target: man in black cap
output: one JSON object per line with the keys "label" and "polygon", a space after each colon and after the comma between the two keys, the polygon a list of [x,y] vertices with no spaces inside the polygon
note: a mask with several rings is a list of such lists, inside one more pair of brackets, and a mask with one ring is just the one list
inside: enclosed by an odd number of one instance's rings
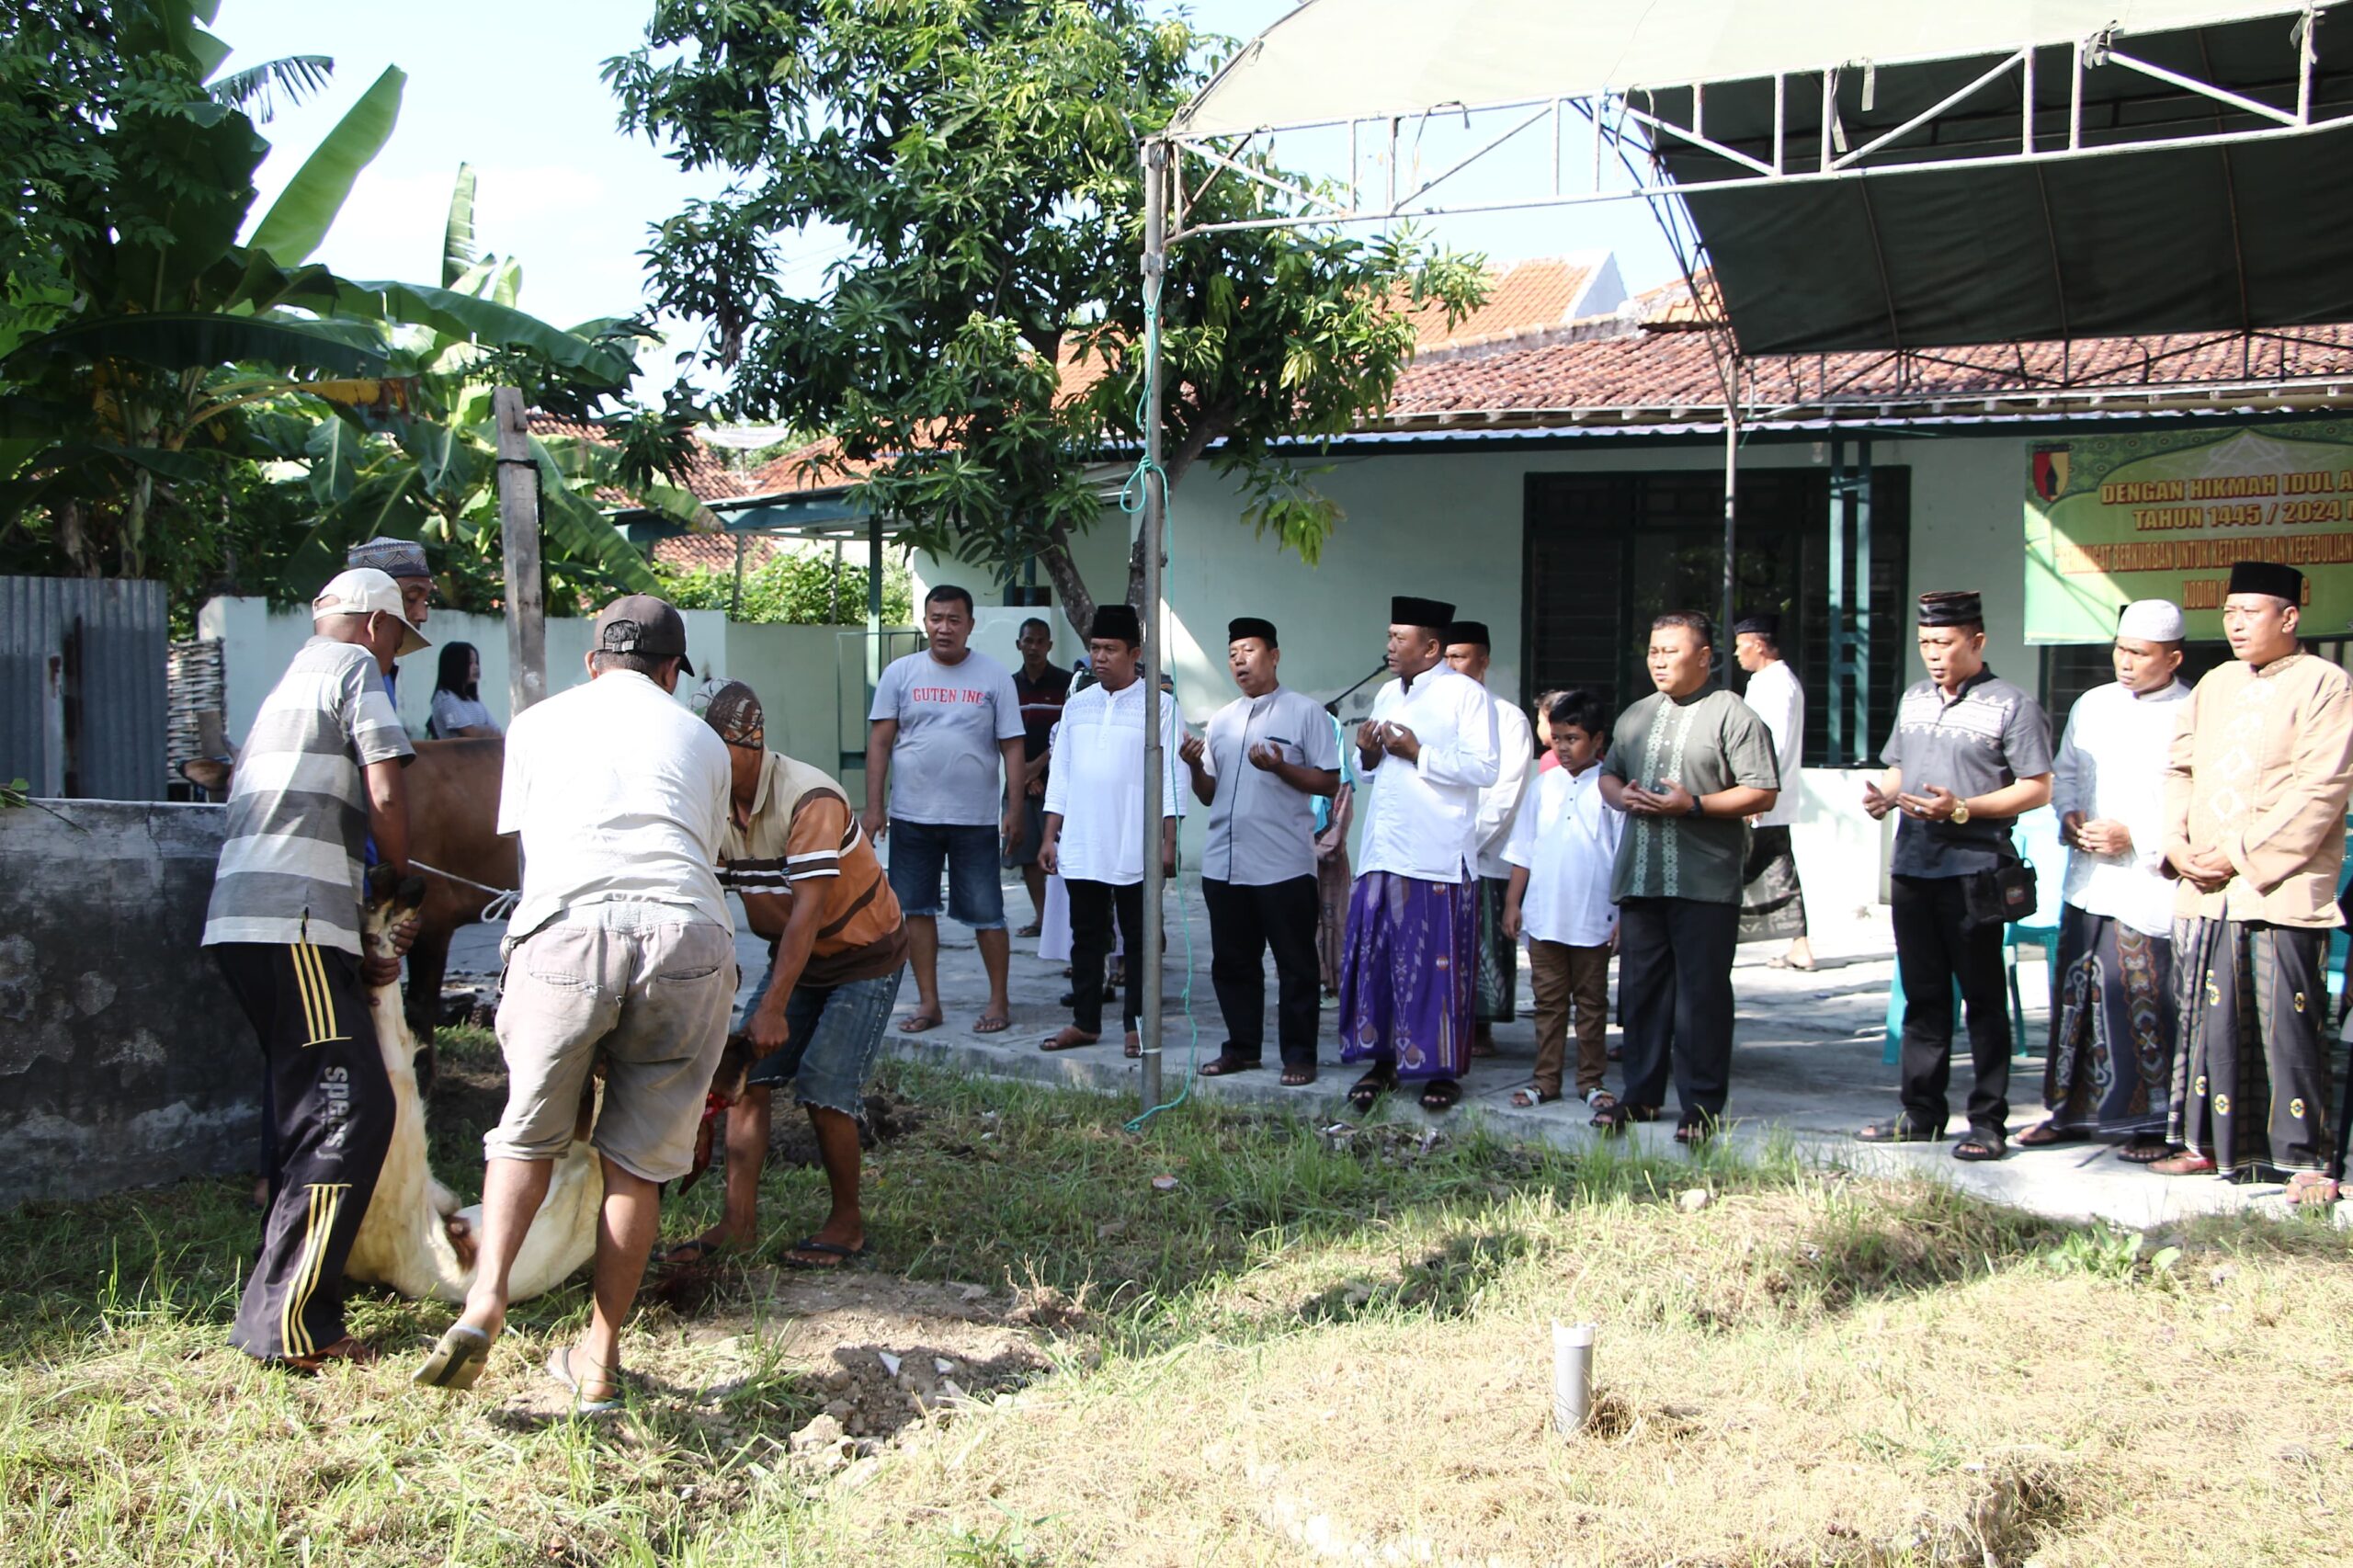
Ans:
{"label": "man in black cap", "polygon": [[1905,999],[1901,1051],[1902,1114],[1859,1131],[1863,1142],[1931,1142],[1944,1136],[1957,982],[1965,1008],[1975,1076],[1968,1111],[1970,1129],[1952,1150],[1959,1160],[1995,1160],[2006,1153],[2011,1035],[2003,959],[2006,916],[1995,881],[1998,869],[2019,861],[2009,834],[2015,818],[2049,801],[2053,755],[2047,720],[2035,699],[1986,668],[1981,597],[1965,591],[1924,593],[1919,599],[1917,645],[1929,677],[1910,687],[1900,700],[1894,731],[1882,751],[1884,775],[1865,786],[1864,809],[1875,820],[1898,812],[1891,899],[1899,973]]}
{"label": "man in black cap", "polygon": [[[1141,678],[1142,627],[1136,610],[1126,603],[1098,606],[1089,628],[1089,653],[1096,682],[1067,699],[1051,752],[1040,863],[1049,875],[1061,875],[1067,890],[1072,931],[1073,1023],[1040,1042],[1044,1051],[1062,1051],[1095,1044],[1100,1040],[1105,964],[1111,949],[1114,917],[1130,955],[1142,953],[1145,687]],[[1160,846],[1165,872],[1173,873],[1180,802],[1171,766],[1163,769]],[[1128,964],[1122,1006],[1125,1055],[1138,1057],[1142,961]],[[1163,752],[1177,751],[1176,704],[1165,695],[1159,707]]]}
{"label": "man in black cap", "polygon": [[1264,1051],[1265,955],[1271,948],[1278,976],[1278,1032],[1284,1085],[1300,1086],[1315,1081],[1319,978],[1316,950],[1315,799],[1334,796],[1339,785],[1338,739],[1330,718],[1313,699],[1280,686],[1279,634],[1271,621],[1242,617],[1229,623],[1229,667],[1242,694],[1209,720],[1204,737],[1186,736],[1180,749],[1196,799],[1210,810],[1201,871],[1211,937],[1213,983],[1227,1035],[1218,1056],[1199,1069],[1211,1077],[1258,1067]]}
{"label": "man in black cap", "polygon": [[[1495,782],[1482,790],[1474,831],[1478,924],[1472,1056],[1490,1057],[1495,1054],[1491,1030],[1494,1023],[1515,1020],[1518,944],[1503,928],[1512,868],[1504,857],[1534,764],[1533,727],[1516,703],[1497,701],[1498,773]],[[1491,636],[1484,621],[1457,620],[1444,633],[1447,666],[1484,687],[1492,663]]]}
{"label": "man in black cap", "polygon": [[1781,784],[1774,807],[1755,818],[1745,868],[1739,939],[1743,943],[1786,937],[1790,943],[1786,952],[1768,960],[1774,968],[1813,969],[1801,882],[1794,859],[1791,829],[1801,812],[1800,781],[1805,724],[1805,699],[1801,684],[1782,654],[1779,615],[1759,611],[1735,621],[1734,659],[1749,677],[1742,698],[1771,733]]}
{"label": "man in black cap", "polygon": [[1499,764],[1495,707],[1483,687],[1443,665],[1444,634],[1455,617],[1452,604],[1409,596],[1392,598],[1386,662],[1399,678],[1380,689],[1355,739],[1368,795],[1358,871],[1351,895],[1338,1002],[1344,1061],[1370,1063],[1347,1097],[1360,1113],[1401,1081],[1421,1081],[1424,1108],[1441,1112],[1459,1102],[1473,1028],[1477,921],[1473,873],[1479,793],[1497,780]]}
{"label": "man in black cap", "polygon": [[2349,777],[2353,778],[2353,694],[2340,667],[2304,653],[2297,634],[2304,579],[2285,564],[2245,561],[2232,567],[2222,619],[2234,658],[2199,681],[2177,730],[2165,784],[2166,861],[2179,881],[2172,935],[2179,1028],[2168,1134],[2186,1152],[2154,1164],[2159,1174],[2285,1178],[2291,1202],[2330,1204],[2339,1196],[2327,1145],[2330,1076],[2320,1033],[2328,1009],[2325,964],[2330,929],[2343,923],[2337,902]]}
{"label": "man in black cap", "polygon": [[732,920],[716,872],[731,820],[731,760],[722,738],[673,698],[680,674],[692,674],[681,617],[662,598],[627,595],[598,613],[585,662],[591,679],[517,714],[506,740],[497,829],[520,835],[522,889],[502,950],[507,960],[495,1028],[509,1074],[506,1114],[487,1137],[479,1267],[460,1320],[447,1331],[412,1381],[449,1390],[472,1387],[503,1328],[514,1261],[572,1138],[593,1067],[602,1060],[606,1077],[592,1137],[601,1159],[604,1192],[592,1279],[592,1313],[582,1339],[553,1353],[546,1370],[585,1410],[610,1409],[619,1397],[620,1337],[658,1230],[660,1187],[689,1171],[705,1100],[724,1041],[737,977]]}

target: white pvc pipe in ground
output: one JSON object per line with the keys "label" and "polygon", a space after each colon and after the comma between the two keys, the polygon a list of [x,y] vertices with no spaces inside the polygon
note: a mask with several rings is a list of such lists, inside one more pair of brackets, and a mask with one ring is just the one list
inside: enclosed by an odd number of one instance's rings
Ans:
{"label": "white pvc pipe in ground", "polygon": [[1592,1353],[1597,1324],[1589,1323],[1567,1326],[1556,1321],[1552,1325],[1554,1358],[1553,1380],[1553,1416],[1556,1429],[1564,1438],[1581,1433],[1590,1416],[1592,1403]]}

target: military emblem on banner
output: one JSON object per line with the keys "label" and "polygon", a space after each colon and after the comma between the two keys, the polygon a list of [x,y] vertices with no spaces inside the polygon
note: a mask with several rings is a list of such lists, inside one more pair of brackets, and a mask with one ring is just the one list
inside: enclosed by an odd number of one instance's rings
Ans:
{"label": "military emblem on banner", "polygon": [[2054,503],[2066,488],[2070,467],[2070,448],[2063,445],[2036,448],[2032,455],[2032,481],[2035,493],[2045,504]]}

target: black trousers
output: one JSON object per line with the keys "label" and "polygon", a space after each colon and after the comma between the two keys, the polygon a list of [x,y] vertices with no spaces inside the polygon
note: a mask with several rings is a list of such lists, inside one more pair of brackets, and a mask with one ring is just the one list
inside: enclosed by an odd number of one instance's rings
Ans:
{"label": "black trousers", "polygon": [[370,1200],[392,1137],[396,1108],[354,955],[306,944],[216,944],[214,958],[255,1029],[265,1062],[265,1148],[270,1152],[269,1197],[259,1252],[244,1291],[231,1336],[233,1345],[261,1359],[313,1355],[344,1336],[342,1269]]}
{"label": "black trousers", "polygon": [[1892,879],[1892,911],[1898,968],[1906,998],[1900,1052],[1901,1103],[1912,1122],[1927,1129],[1946,1122],[1954,1028],[1953,992],[1957,982],[1963,1004],[1975,1081],[1967,1104],[1970,1127],[1999,1134],[2008,1119],[2006,1094],[2013,1044],[2004,960],[2005,926],[1997,921],[1972,924],[1968,917],[1966,888],[1972,877],[1925,878],[1898,875]]}
{"label": "black trousers", "polygon": [[1722,1119],[1727,1098],[1734,1011],[1731,972],[1736,948],[1740,905],[1672,898],[1630,898],[1620,903],[1620,995],[1624,1034],[1625,1104],[1654,1108],[1663,1106],[1671,1066],[1683,1124]]}
{"label": "black trousers", "polygon": [[1256,1061],[1263,1056],[1265,997],[1264,953],[1271,948],[1278,979],[1278,1041],[1285,1065],[1313,1066],[1316,1061],[1320,975],[1315,942],[1318,909],[1316,879],[1309,875],[1280,882],[1251,887],[1204,878],[1201,885],[1210,920],[1212,955],[1211,979],[1226,1029],[1225,1049],[1237,1056]]}
{"label": "black trousers", "polygon": [[1085,1033],[1101,1033],[1105,966],[1113,946],[1114,915],[1127,956],[1121,1015],[1123,1030],[1134,1029],[1139,1014],[1142,971],[1142,884],[1120,885],[1065,879],[1072,934],[1073,1009],[1074,1025]]}

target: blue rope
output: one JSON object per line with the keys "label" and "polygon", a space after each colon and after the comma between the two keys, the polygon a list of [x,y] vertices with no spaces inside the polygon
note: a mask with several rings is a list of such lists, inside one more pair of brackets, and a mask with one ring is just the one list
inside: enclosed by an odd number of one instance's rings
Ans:
{"label": "blue rope", "polygon": [[[1192,1007],[1195,965],[1188,909],[1182,892],[1183,865],[1180,849],[1176,862],[1180,926],[1186,962],[1185,981],[1180,998],[1180,1011],[1188,1025],[1189,1040],[1184,1081],[1176,1097],[1149,1108],[1124,1124],[1126,1131],[1140,1131],[1154,1116],[1188,1103],[1197,1071],[1199,1028]],[[1138,432],[1146,432],[1154,402],[1154,394],[1160,371],[1160,276],[1152,276],[1145,280],[1143,348],[1145,373],[1140,382],[1134,415]],[[1121,512],[1131,517],[1141,514],[1148,504],[1152,483],[1156,477],[1164,502],[1168,493],[1167,474],[1152,458],[1148,439],[1141,445],[1138,458],[1120,494]],[[1164,550],[1166,544],[1169,514],[1163,505]],[[1174,756],[1165,758],[1165,767],[1174,769],[1179,761]],[[1129,954],[1130,961],[1142,964],[1143,954]],[[1157,1007],[1161,998],[1154,996],[1149,1003]]]}

